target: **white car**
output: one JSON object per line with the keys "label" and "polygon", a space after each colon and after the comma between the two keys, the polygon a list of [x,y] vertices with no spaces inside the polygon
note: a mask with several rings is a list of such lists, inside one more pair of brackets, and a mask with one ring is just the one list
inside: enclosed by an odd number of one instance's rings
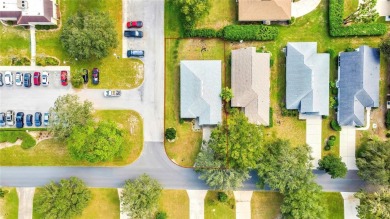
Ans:
{"label": "white car", "polygon": [[13,76],[11,72],[10,71],[6,71],[4,75],[4,81],[5,85],[12,86],[13,84]]}
{"label": "white car", "polygon": [[49,82],[49,78],[47,77],[49,77],[49,73],[47,72],[42,72],[41,76],[42,80],[41,82],[43,86],[48,86]]}
{"label": "white car", "polygon": [[23,74],[19,72],[16,72],[15,77],[15,85],[20,86],[24,85],[23,84]]}

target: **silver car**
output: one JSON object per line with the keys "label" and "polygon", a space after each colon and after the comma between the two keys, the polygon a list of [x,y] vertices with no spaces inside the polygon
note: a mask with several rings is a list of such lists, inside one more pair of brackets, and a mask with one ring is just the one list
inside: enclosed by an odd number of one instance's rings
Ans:
{"label": "silver car", "polygon": [[5,85],[12,86],[13,84],[13,76],[11,72],[10,71],[6,71],[4,75],[4,81]]}
{"label": "silver car", "polygon": [[47,72],[42,72],[41,78],[42,78],[41,84],[44,86],[48,86],[49,82],[48,77],[49,77],[49,73]]}
{"label": "silver car", "polygon": [[24,85],[23,84],[23,74],[19,72],[16,72],[15,77],[15,85],[20,86]]}
{"label": "silver car", "polygon": [[14,111],[10,110],[9,109],[6,113],[6,124],[9,126],[13,126],[15,122],[14,119],[15,115]]}

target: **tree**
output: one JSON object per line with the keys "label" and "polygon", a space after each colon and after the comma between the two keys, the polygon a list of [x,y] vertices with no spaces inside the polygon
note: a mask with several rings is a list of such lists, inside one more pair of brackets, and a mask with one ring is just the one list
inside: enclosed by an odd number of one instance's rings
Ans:
{"label": "tree", "polygon": [[390,218],[390,188],[386,186],[379,189],[380,190],[372,193],[371,193],[364,191],[360,191],[355,194],[355,197],[360,199],[360,205],[357,207],[358,213],[359,218],[363,219],[386,218]]}
{"label": "tree", "polygon": [[233,94],[232,89],[228,88],[230,87],[226,87],[222,89],[220,96],[225,102],[229,102],[233,97]]}
{"label": "tree", "polygon": [[[380,47],[380,51],[386,56],[389,58],[390,58],[390,35],[388,36],[382,40],[379,46]],[[386,123],[387,128],[389,126],[390,128],[390,124],[388,124]]]}
{"label": "tree", "polygon": [[40,192],[36,194],[36,200],[37,206],[34,202],[34,208],[36,208],[43,218],[54,219],[61,218],[65,219],[69,218],[73,218],[78,215],[81,215],[82,212],[88,204],[91,199],[91,193],[85,185],[83,181],[75,177],[72,177],[68,179],[63,179],[58,183],[51,182],[43,187]]}
{"label": "tree", "polygon": [[361,150],[358,154],[356,161],[357,166],[359,170],[358,171],[358,175],[364,180],[376,185],[390,185],[390,141],[382,141],[374,140],[365,142],[361,145]]}
{"label": "tree", "polygon": [[50,108],[50,116],[51,114],[49,125],[50,123],[49,129],[60,141],[64,141],[70,134],[75,126],[83,126],[92,120],[92,103],[88,101],[80,102],[77,95],[68,94],[63,96],[58,97],[54,104],[54,106]]}
{"label": "tree", "polygon": [[117,127],[116,123],[112,122],[107,122],[103,121],[98,123],[96,129],[93,123],[89,123],[88,125],[84,126],[77,126],[73,129],[71,134],[67,141],[68,148],[71,155],[74,159],[79,160],[86,160],[92,163],[102,161],[111,161],[122,153],[124,140],[122,131]]}
{"label": "tree", "polygon": [[207,14],[210,7],[210,3],[209,0],[176,0],[175,2],[179,9],[182,16],[183,27],[187,30],[189,30],[193,29],[195,25],[197,20],[198,20],[206,14]]}
{"label": "tree", "polygon": [[176,138],[176,129],[171,127],[172,128],[167,128],[165,134],[166,139],[169,141],[175,140]]}
{"label": "tree", "polygon": [[359,4],[357,10],[352,13],[346,18],[343,21],[344,25],[352,22],[357,23],[371,23],[377,20],[379,16],[378,12],[376,11],[375,7],[377,3],[377,0],[364,0],[363,2]]}
{"label": "tree", "polygon": [[60,40],[64,49],[68,52],[71,57],[81,60],[94,59],[100,59],[107,56],[109,53],[110,49],[115,48],[118,44],[117,36],[114,23],[110,18],[109,14],[95,11],[94,12],[82,13],[78,13],[75,15],[70,17],[65,23],[60,36]]}
{"label": "tree", "polygon": [[82,75],[82,70],[78,69],[72,72],[71,83],[73,87],[78,88],[82,85],[84,81]]}
{"label": "tree", "polygon": [[343,161],[342,163],[341,157],[337,157],[333,155],[328,155],[318,161],[319,168],[318,166],[319,171],[320,170],[324,170],[331,175],[331,178],[343,178],[346,176],[347,172],[348,171],[345,163]]}
{"label": "tree", "polygon": [[122,202],[123,211],[127,213],[127,215],[134,219],[141,218],[152,218],[157,209],[158,204],[162,189],[161,185],[156,180],[151,178],[148,175],[144,174],[138,178],[134,180],[127,180],[126,182],[121,196]]}

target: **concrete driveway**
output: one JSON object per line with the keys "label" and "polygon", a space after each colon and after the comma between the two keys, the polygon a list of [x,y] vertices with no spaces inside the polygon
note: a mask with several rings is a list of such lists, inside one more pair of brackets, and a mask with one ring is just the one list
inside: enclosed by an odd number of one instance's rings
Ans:
{"label": "concrete driveway", "polygon": [[19,201],[18,216],[19,219],[32,219],[33,213],[32,215],[33,209],[33,201],[35,190],[35,188],[29,188],[25,187],[27,188],[16,188]]}
{"label": "concrete driveway", "polygon": [[207,190],[187,190],[187,193],[189,197],[190,205],[190,219],[203,219],[204,217],[204,200],[207,193]]}
{"label": "concrete driveway", "polygon": [[342,129],[340,133],[340,156],[342,157],[342,161],[347,164],[346,165],[348,169],[349,170],[357,170],[355,154],[356,146],[356,132],[355,127],[350,127],[344,126],[346,127],[342,127]]}
{"label": "concrete driveway", "polygon": [[247,219],[251,218],[251,200],[253,192],[254,191],[234,191],[234,195],[236,202],[236,219]]}
{"label": "concrete driveway", "polygon": [[344,200],[344,218],[347,219],[358,219],[357,214],[358,214],[357,211],[356,207],[360,204],[360,200],[354,197],[354,193],[352,192],[341,192],[341,194]]}
{"label": "concrete driveway", "polygon": [[312,152],[311,154],[313,158],[314,158],[312,162],[313,168],[317,168],[318,166],[318,160],[321,159],[322,139],[321,141],[322,127],[322,120],[321,116],[311,116],[306,118],[306,143],[312,148]]}
{"label": "concrete driveway", "polygon": [[320,4],[321,0],[301,0],[297,2],[292,2],[291,15],[293,17],[300,17],[305,15],[315,10],[318,5]]}

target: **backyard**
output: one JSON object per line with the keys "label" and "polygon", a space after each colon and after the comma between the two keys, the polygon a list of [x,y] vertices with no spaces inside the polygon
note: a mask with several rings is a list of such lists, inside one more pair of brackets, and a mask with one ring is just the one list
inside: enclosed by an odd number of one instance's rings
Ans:
{"label": "backyard", "polygon": [[16,190],[15,188],[2,187],[3,190],[7,190],[9,192],[3,197],[5,198],[0,198],[0,218],[9,219],[17,219],[18,217],[18,206],[19,202]]}

